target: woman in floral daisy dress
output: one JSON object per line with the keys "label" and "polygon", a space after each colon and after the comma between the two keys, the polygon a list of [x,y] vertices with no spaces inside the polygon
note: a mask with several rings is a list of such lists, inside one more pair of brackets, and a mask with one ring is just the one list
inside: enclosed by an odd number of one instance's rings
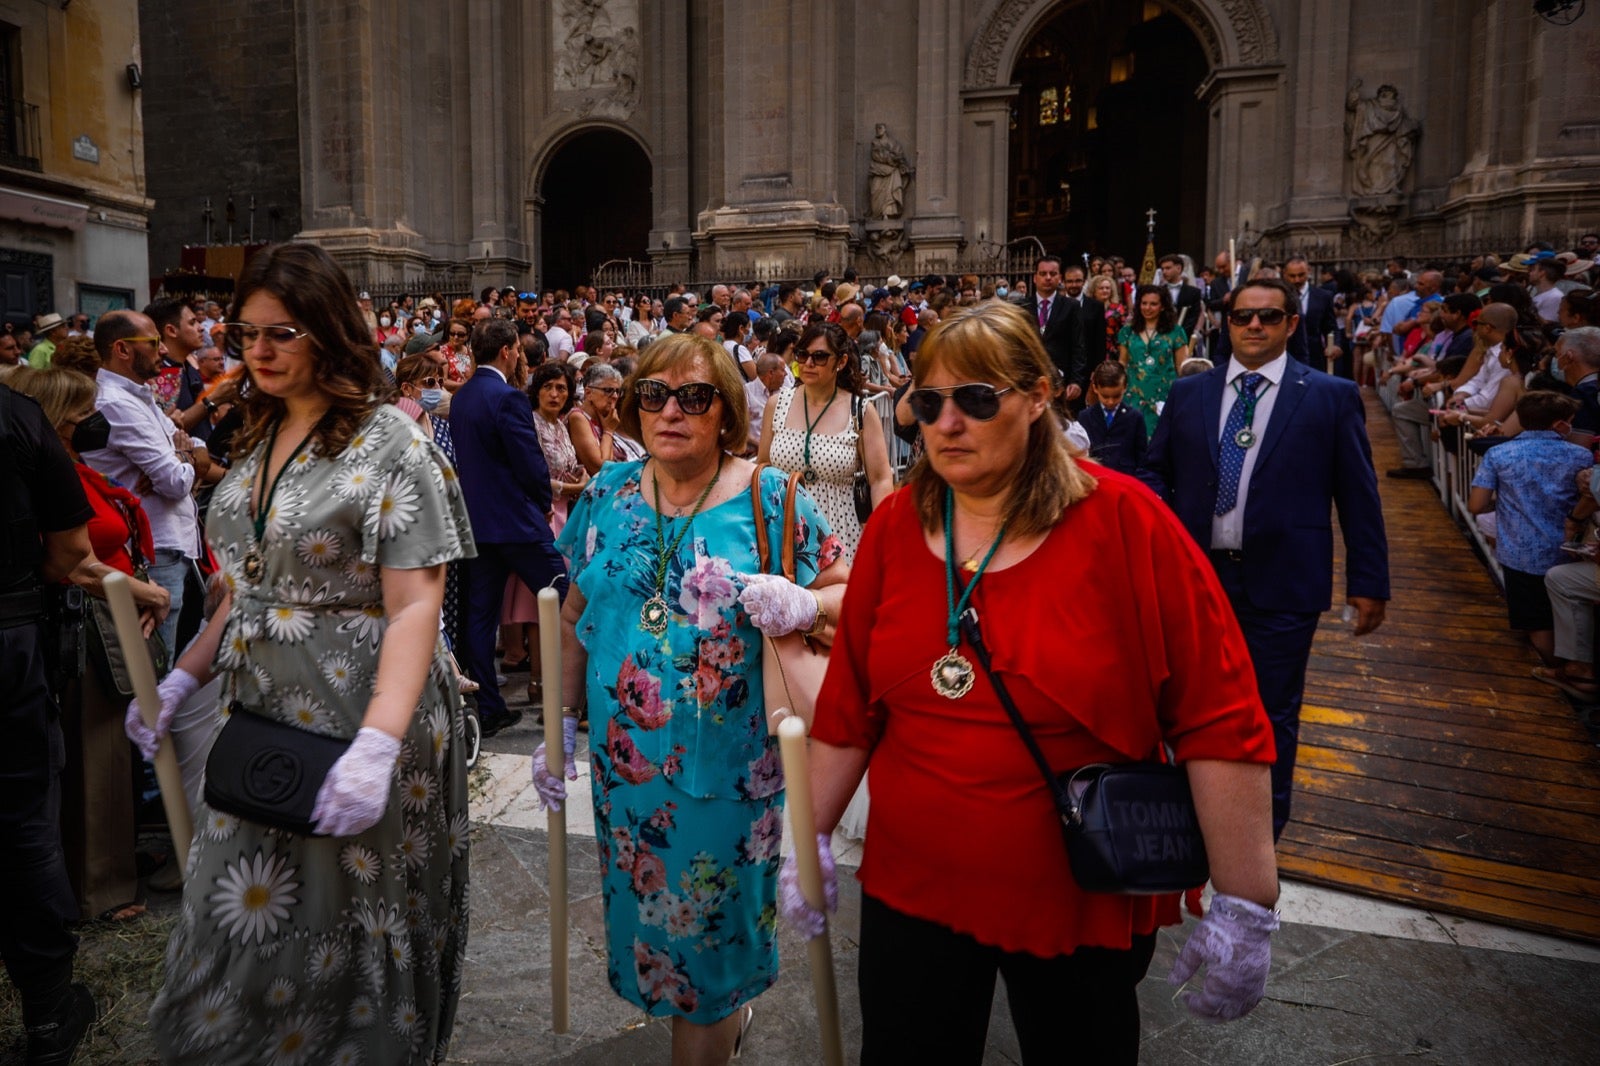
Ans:
{"label": "woman in floral daisy dress", "polygon": [[150,1016],[162,1062],[189,1064],[418,1064],[443,1062],[453,1024],[466,943],[468,871],[466,779],[453,677],[438,634],[446,562],[474,553],[455,472],[437,449],[405,415],[377,401],[379,366],[348,281],[324,251],[293,243],[264,252],[247,267],[234,312],[249,381],[241,453],[212,501],[207,530],[228,590],[215,664],[235,713],[252,713],[353,742],[322,784],[313,814],[318,836],[275,830],[199,804],[180,917],[169,944],[165,977]]}
{"label": "woman in floral daisy dress", "polygon": [[[650,461],[605,463],[573,508],[557,545],[569,559],[572,583],[563,606],[563,692],[589,711],[594,809],[601,867],[608,975],[614,991],[652,1016],[673,1018],[673,1062],[725,1062],[751,1017],[748,1004],[777,979],[775,912],[783,799],[782,759],[767,729],[761,667],[762,635],[806,630],[826,641],[843,598],[842,547],[813,501],[802,492],[796,500],[795,554],[798,585],[760,571],[751,495],[754,466],[726,453],[743,447],[748,432],[742,377],[717,344],[701,336],[667,334],[644,350],[623,402],[620,427],[648,448]],[[761,480],[763,515],[773,552],[780,551],[785,477],[769,469]],[[547,803],[561,804],[565,783],[549,772],[543,745],[534,756],[534,783]],[[574,720],[564,730],[570,779]]]}

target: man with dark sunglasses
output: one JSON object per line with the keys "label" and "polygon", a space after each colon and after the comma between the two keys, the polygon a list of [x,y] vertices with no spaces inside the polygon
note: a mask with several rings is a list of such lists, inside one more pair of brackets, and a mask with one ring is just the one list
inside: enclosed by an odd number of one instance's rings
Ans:
{"label": "man with dark sunglasses", "polygon": [[1332,510],[1336,507],[1346,547],[1346,602],[1356,611],[1354,637],[1373,631],[1382,623],[1389,594],[1386,537],[1360,393],[1354,383],[1316,371],[1286,354],[1289,340],[1299,326],[1298,299],[1289,284],[1276,278],[1246,281],[1235,290],[1227,318],[1233,355],[1211,371],[1175,381],[1150,444],[1141,476],[1167,500],[1210,559],[1232,605],[1254,662],[1259,692],[1273,725],[1278,757],[1272,771],[1274,839],[1287,823],[1306,668],[1318,620],[1331,605],[1333,564]]}

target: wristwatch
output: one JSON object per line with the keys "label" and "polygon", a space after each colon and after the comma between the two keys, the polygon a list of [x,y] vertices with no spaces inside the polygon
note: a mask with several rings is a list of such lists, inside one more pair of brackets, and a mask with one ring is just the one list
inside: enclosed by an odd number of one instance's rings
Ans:
{"label": "wristwatch", "polygon": [[809,637],[819,636],[826,628],[829,623],[829,616],[816,593],[812,592],[813,597],[816,601],[817,609],[815,619],[809,628],[805,631],[804,636]]}
{"label": "wristwatch", "polygon": [[213,400],[208,397],[203,397],[202,402],[204,408],[208,414],[215,414],[218,410],[218,406]]}

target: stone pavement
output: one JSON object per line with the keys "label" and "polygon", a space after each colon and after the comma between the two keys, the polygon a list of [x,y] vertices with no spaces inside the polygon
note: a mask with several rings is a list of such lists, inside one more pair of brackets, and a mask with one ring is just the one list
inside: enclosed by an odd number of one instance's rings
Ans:
{"label": "stone pavement", "polygon": [[[1140,1062],[1157,1066],[1266,1066],[1342,1066],[1349,1063],[1591,1065],[1600,1061],[1600,949],[1294,884],[1285,884],[1267,999],[1246,1019],[1220,1027],[1193,1020],[1163,979],[1188,928],[1163,930],[1151,972],[1140,991],[1144,1036]],[[611,992],[605,973],[602,918],[583,735],[579,754],[582,781],[569,811],[571,1033],[550,1033],[547,829],[527,781],[527,758],[540,734],[530,720],[490,740],[474,786],[473,914],[467,975],[449,1062],[465,1064],[654,1064],[668,1062],[669,1026],[649,1019]],[[759,998],[744,1062],[808,1065],[821,1060],[804,942],[786,933],[779,942],[783,966],[777,985]],[[842,877],[840,911],[831,929],[847,1052],[859,1045],[860,1017],[854,988],[860,891],[850,875],[860,851],[836,842]],[[1002,996],[997,995],[985,1064],[1021,1062]],[[937,1024],[938,978],[910,976],[927,982],[930,1024]],[[1063,1061],[1070,1061],[1071,1033],[1062,1033]]]}

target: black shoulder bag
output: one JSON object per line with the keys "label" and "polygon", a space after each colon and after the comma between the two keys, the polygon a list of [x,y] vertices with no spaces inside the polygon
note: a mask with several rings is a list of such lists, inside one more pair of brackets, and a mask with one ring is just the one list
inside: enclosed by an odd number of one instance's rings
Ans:
{"label": "black shoulder bag", "polygon": [[864,399],[858,394],[852,398],[852,410],[858,459],[852,481],[852,494],[854,509],[859,523],[864,526],[873,511],[873,503],[871,495],[871,486],[866,473],[866,463],[862,436]]}
{"label": "black shoulder bag", "polygon": [[1204,884],[1209,878],[1208,861],[1185,770],[1169,762],[1141,762],[1121,764],[1093,764],[1058,775],[1051,767],[991,664],[990,655],[981,638],[976,609],[969,607],[960,620],[962,631],[1044,779],[1058,811],[1074,879],[1085,891],[1124,894],[1158,894],[1184,891]]}
{"label": "black shoulder bag", "polygon": [[230,703],[228,719],[215,738],[205,763],[204,800],[214,809],[260,824],[306,836],[315,835],[311,816],[320,788],[332,767],[351,745],[351,741],[310,732],[249,711],[236,699]]}

